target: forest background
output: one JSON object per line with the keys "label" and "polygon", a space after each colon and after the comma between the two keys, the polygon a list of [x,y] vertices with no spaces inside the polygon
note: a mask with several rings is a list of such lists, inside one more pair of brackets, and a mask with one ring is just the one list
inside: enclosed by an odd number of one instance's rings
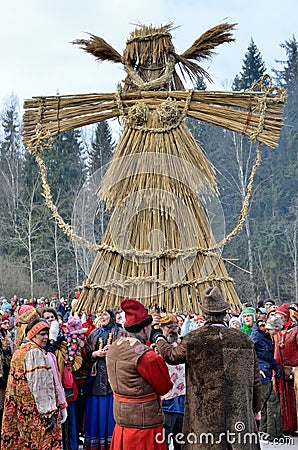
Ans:
{"label": "forest background", "polygon": [[[283,61],[277,61],[271,75],[275,84],[288,90],[284,118],[285,123],[277,149],[263,147],[262,163],[257,173],[253,189],[253,193],[245,224],[241,232],[223,248],[223,256],[231,261],[226,268],[235,281],[235,286],[241,301],[252,301],[256,303],[259,299],[272,298],[278,303],[298,301],[298,247],[297,243],[298,203],[297,185],[298,161],[298,43],[293,36],[281,44],[285,56]],[[16,294],[20,297],[29,298],[44,296],[72,297],[85,279],[94,256],[86,251],[85,261],[78,257],[78,247],[61,231],[44,202],[37,166],[33,158],[22,145],[21,136],[22,127],[21,110],[17,96],[11,95],[1,104],[0,131],[0,207],[2,212],[0,223],[0,294],[9,298]],[[63,218],[71,224],[75,201],[82,187],[96,171],[108,164],[116,146],[117,136],[114,123],[104,122],[92,127],[88,127],[61,134],[54,139],[51,147],[44,151],[54,202]],[[216,168],[220,199],[225,218],[227,233],[235,226],[244,196],[255,154],[255,146],[243,136],[195,121],[187,120],[187,124],[197,141]],[[226,89],[236,91],[249,89],[252,83],[268,72],[260,52],[252,39],[244,56],[241,73],[236,74],[232,85]],[[102,204],[98,204],[94,225],[96,241],[100,242],[110,214]],[[207,89],[204,80],[197,80],[195,89]]]}

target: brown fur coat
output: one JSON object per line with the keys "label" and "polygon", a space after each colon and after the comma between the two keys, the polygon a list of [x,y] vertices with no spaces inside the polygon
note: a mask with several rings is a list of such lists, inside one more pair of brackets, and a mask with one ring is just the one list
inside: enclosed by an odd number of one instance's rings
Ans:
{"label": "brown fur coat", "polygon": [[183,450],[207,449],[218,450],[256,450],[260,449],[258,434],[254,414],[261,410],[261,386],[257,361],[252,340],[241,331],[222,327],[206,325],[186,335],[182,343],[174,349],[165,340],[158,340],[158,350],[169,364],[186,362],[186,402],[183,429]]}

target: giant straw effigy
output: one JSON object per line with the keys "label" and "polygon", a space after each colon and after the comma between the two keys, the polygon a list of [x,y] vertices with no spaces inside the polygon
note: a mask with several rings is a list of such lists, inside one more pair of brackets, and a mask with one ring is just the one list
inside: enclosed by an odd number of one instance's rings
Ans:
{"label": "giant straw effigy", "polygon": [[[177,54],[172,43],[172,23],[158,28],[140,25],[131,34],[122,55],[103,39],[93,35],[88,39],[73,42],[101,61],[107,60],[124,65],[126,77],[115,93],[36,97],[25,101],[23,140],[29,151],[34,154],[40,169],[46,202],[58,223],[67,235],[97,252],[91,271],[83,284],[77,309],[96,311],[118,306],[123,297],[138,298],[145,306],[157,305],[171,311],[199,311],[201,293],[207,288],[216,284],[233,309],[239,309],[240,302],[234,287],[234,280],[229,276],[221,253],[222,247],[240,231],[245,220],[255,174],[261,158],[261,144],[276,147],[283,124],[282,116],[286,93],[281,88],[273,86],[268,75],[257,81],[245,92],[225,92],[186,90],[182,81],[188,77],[193,81],[204,77],[210,81],[210,75],[198,64],[211,56],[214,48],[223,43],[233,42],[232,31],[235,25],[223,23],[205,32],[182,54]],[[42,155],[54,136],[60,133],[120,116],[125,125],[115,152],[97,194],[113,212],[101,243],[90,243],[61,218],[52,198]],[[206,207],[209,198],[218,195],[214,168],[193,137],[185,122],[188,117],[239,133],[256,143],[256,154],[241,211],[233,229],[218,242],[214,239]]]}

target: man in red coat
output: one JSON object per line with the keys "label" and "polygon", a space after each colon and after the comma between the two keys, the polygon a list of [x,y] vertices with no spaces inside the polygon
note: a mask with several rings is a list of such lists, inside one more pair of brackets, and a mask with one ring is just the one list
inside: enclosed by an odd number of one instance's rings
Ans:
{"label": "man in red coat", "polygon": [[163,358],[153,351],[150,347],[146,346],[146,342],[149,338],[151,330],[152,316],[148,314],[144,306],[138,301],[126,298],[119,304],[125,313],[125,328],[130,334],[126,337],[121,337],[112,344],[106,356],[107,369],[110,383],[114,396],[114,418],[116,423],[113,434],[111,445],[111,450],[166,450],[166,442],[161,442],[159,437],[163,435],[164,416],[161,405],[160,396],[166,394],[173,386],[169,374],[167,366]]}
{"label": "man in red coat", "polygon": [[281,305],[276,308],[275,314],[279,316],[284,321],[284,328],[274,338],[274,357],[282,369],[283,375],[278,379],[274,379],[275,385],[274,386],[280,401],[283,431],[291,433],[297,432],[298,427],[297,422],[297,411],[295,390],[294,383],[294,368],[298,366],[298,326],[291,321],[290,312],[287,305]]}

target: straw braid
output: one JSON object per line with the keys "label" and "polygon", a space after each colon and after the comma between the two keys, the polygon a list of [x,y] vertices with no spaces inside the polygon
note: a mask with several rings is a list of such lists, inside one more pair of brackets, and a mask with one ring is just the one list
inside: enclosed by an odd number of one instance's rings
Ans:
{"label": "straw braid", "polygon": [[99,284],[95,283],[87,283],[82,286],[82,288],[93,289],[99,289],[106,290],[110,288],[127,288],[127,289],[131,286],[138,286],[142,285],[146,283],[155,285],[166,289],[170,289],[177,288],[185,286],[190,286],[207,283],[208,282],[223,282],[221,281],[234,283],[234,279],[230,277],[223,277],[212,275],[202,278],[194,278],[190,280],[181,281],[174,283],[170,283],[166,281],[157,278],[153,276],[143,277],[126,277],[125,280],[111,280],[107,282]]}
{"label": "straw braid", "polygon": [[146,91],[153,89],[157,89],[165,86],[170,83],[171,79],[175,66],[176,62],[176,58],[172,55],[168,55],[168,58],[166,62],[165,71],[163,75],[153,80],[147,82],[143,81],[139,74],[129,65],[123,65],[128,75],[131,82],[141,90]]}
{"label": "straw braid", "polygon": [[[233,238],[236,234],[240,232],[245,221],[249,205],[255,174],[261,162],[261,144],[258,144],[257,153],[252,169],[247,187],[240,214],[236,225],[232,231],[227,236],[214,246],[208,248],[196,247],[187,250],[175,249],[171,249],[157,252],[130,250],[125,250],[121,251],[122,256],[149,256],[153,258],[161,258],[165,256],[173,259],[177,257],[187,257],[199,253],[209,256],[216,256],[210,253],[211,252],[220,248]],[[96,244],[76,234],[71,226],[64,221],[53,202],[51,191],[47,178],[47,173],[46,166],[39,152],[34,155],[39,166],[45,200],[46,205],[51,211],[53,216],[57,221],[58,225],[71,239],[84,245],[91,250],[112,252],[116,253],[120,253],[115,247],[104,244]]]}
{"label": "straw braid", "polygon": [[[151,252],[131,250],[126,250],[122,252],[123,256],[142,256],[147,255],[153,258],[160,258],[165,256],[173,259],[177,257],[186,257],[198,253],[204,254],[207,256],[214,256],[209,253],[220,248],[233,238],[242,229],[248,210],[255,174],[261,162],[261,145],[259,142],[257,150],[257,154],[253,165],[239,217],[236,226],[227,236],[214,246],[208,248],[196,247],[187,250],[171,249],[160,252]],[[44,144],[44,140],[49,138],[44,133],[40,132],[41,128],[39,122],[36,127],[36,135],[37,143],[34,143],[34,151],[36,160],[39,166],[46,206],[51,210],[53,216],[57,221],[58,225],[71,239],[84,245],[91,250],[120,253],[115,247],[104,244],[99,245],[91,242],[83,237],[76,234],[71,226],[64,221],[53,202],[51,191],[47,178],[47,169],[41,155],[41,150]],[[32,146],[28,146],[28,150],[33,152]],[[39,113],[42,114],[42,106]],[[189,97],[191,97],[191,91]]]}
{"label": "straw braid", "polygon": [[[259,81],[254,81],[251,87],[252,91],[259,87],[263,93],[262,97],[258,98],[258,104],[255,108],[255,110],[260,111],[260,115],[259,122],[257,129],[253,132],[249,136],[252,141],[255,142],[260,134],[263,132],[264,128],[266,114],[267,104],[267,100],[268,96],[273,94],[276,90],[276,88],[272,86],[272,81],[271,77],[267,74],[266,74],[261,77]],[[269,88],[267,89],[265,88],[265,84],[264,82],[267,78],[269,81]]]}
{"label": "straw braid", "polygon": [[[117,89],[115,97],[117,104],[122,117],[131,129],[140,130],[150,133],[162,133],[167,132],[178,127],[182,122],[187,115],[190,104],[192,100],[192,97],[194,90],[190,89],[183,109],[180,113],[178,106],[173,102],[172,108],[174,113],[173,120],[173,124],[163,127],[154,127],[150,128],[143,125],[134,125],[132,120],[131,113],[125,113],[121,98],[122,87],[119,83]],[[150,108],[142,102],[138,102],[137,105],[142,107],[137,110],[141,112],[143,108],[143,118],[145,122],[146,117],[146,113]],[[159,116],[162,120],[162,113],[163,107],[168,103],[164,100],[158,108],[156,106],[152,106],[152,109],[157,109]]]}
{"label": "straw braid", "polygon": [[250,200],[255,176],[257,169],[261,162],[261,149],[262,147],[260,143],[258,143],[257,152],[253,165],[251,173],[249,177],[249,181],[245,191],[246,191],[241,210],[237,223],[235,227],[224,239],[214,246],[208,249],[211,251],[219,248],[225,245],[229,241],[237,234],[241,231],[246,218]]}
{"label": "straw braid", "polygon": [[[40,154],[45,146],[51,146],[52,139],[52,135],[48,129],[43,125],[43,117],[45,110],[45,98],[40,97],[38,100],[39,106],[37,112],[37,118],[33,136],[29,141],[27,147],[28,151],[32,154]],[[57,118],[57,122],[59,122],[59,101],[58,103]]]}

